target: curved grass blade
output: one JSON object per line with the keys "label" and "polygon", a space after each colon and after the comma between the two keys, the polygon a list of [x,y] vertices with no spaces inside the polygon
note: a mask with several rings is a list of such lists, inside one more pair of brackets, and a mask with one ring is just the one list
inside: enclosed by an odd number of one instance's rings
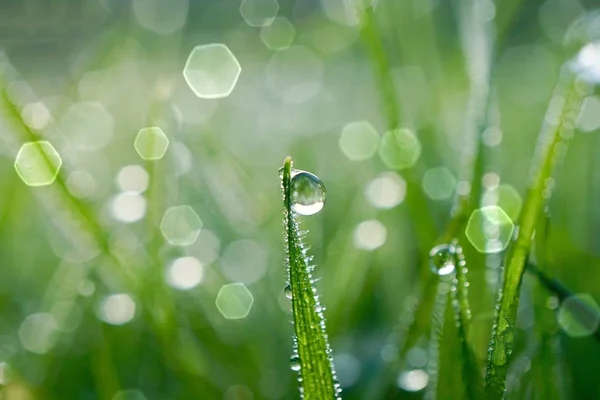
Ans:
{"label": "curved grass blade", "polygon": [[[550,215],[548,206],[546,206],[536,229],[534,248],[535,258],[540,268],[533,265],[531,259],[526,266],[528,272],[538,275],[537,282],[533,282],[533,298],[535,310],[534,337],[536,344],[535,353],[532,358],[532,381],[537,389],[539,399],[560,400],[569,398],[567,393],[571,392],[569,386],[569,374],[566,369],[559,332],[559,328],[554,310],[547,306],[548,295],[547,291],[553,292],[559,299],[564,298],[563,293],[566,288],[559,284],[555,286],[552,278],[545,275],[542,270],[548,268],[548,245],[547,241],[550,223]],[[559,288],[559,294],[553,289]]]}
{"label": "curved grass blade", "polygon": [[536,224],[544,203],[545,180],[552,175],[558,154],[564,154],[567,140],[572,136],[572,130],[583,100],[585,92],[573,74],[565,68],[561,73],[558,84],[550,104],[538,143],[531,183],[523,208],[518,237],[510,250],[504,274],[503,288],[499,294],[498,306],[489,349],[485,391],[486,399],[502,399],[504,396],[508,363],[512,350],[514,338],[513,330],[515,325],[519,301],[519,291],[526,262],[532,243],[532,238]]}
{"label": "curved grass blade", "polygon": [[291,369],[299,372],[300,393],[302,398],[309,400],[334,399],[340,399],[341,390],[335,374],[332,357],[325,326],[325,321],[312,275],[306,248],[302,242],[296,215],[292,208],[291,180],[292,176],[292,159],[287,156],[282,169],[282,182],[284,206],[284,224],[286,240],[286,264],[288,273],[289,285],[286,289],[286,293],[291,293],[293,317],[295,334],[294,341],[294,354],[291,359]]}
{"label": "curved grass blade", "polygon": [[[558,280],[549,276],[535,266],[531,261],[526,264],[527,270],[536,276],[540,284],[557,297],[560,304],[569,297],[574,304],[572,308],[573,317],[577,318],[583,325],[590,325],[590,321],[594,321],[598,319],[598,310],[583,301],[578,300],[575,293],[566,287]],[[593,333],[594,338],[600,341],[600,329],[596,329]]]}

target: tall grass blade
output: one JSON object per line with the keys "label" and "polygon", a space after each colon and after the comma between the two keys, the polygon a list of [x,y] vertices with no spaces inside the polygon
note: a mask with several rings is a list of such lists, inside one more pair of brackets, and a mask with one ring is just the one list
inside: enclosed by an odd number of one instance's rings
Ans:
{"label": "tall grass blade", "polygon": [[489,348],[485,391],[486,399],[502,399],[504,395],[508,363],[513,348],[514,332],[519,301],[519,290],[526,263],[531,247],[534,230],[545,200],[546,180],[550,177],[559,156],[565,152],[568,139],[572,136],[572,132],[585,92],[574,75],[565,68],[561,72],[556,90],[550,103],[540,135],[532,172],[529,190],[525,200],[521,218],[518,237],[510,249],[504,273],[504,284],[499,296],[496,316]]}
{"label": "tall grass blade", "polygon": [[460,342],[463,372],[463,379],[468,399],[473,400],[482,398],[483,388],[480,369],[475,355],[468,342],[471,317],[471,311],[468,296],[468,289],[469,283],[467,279],[467,269],[464,255],[461,247],[456,240],[451,244],[451,248],[455,255],[456,269],[456,273],[451,285],[450,291],[459,342]]}
{"label": "tall grass blade", "polygon": [[314,281],[311,274],[312,268],[309,261],[306,248],[302,242],[296,214],[292,207],[292,160],[289,156],[285,161],[282,170],[282,182],[284,206],[284,223],[286,242],[286,265],[288,273],[289,285],[286,291],[291,297],[295,335],[294,340],[294,354],[291,359],[291,369],[299,372],[300,393],[302,398],[309,400],[340,399],[341,390],[335,374],[332,358],[331,350],[326,332],[325,321]]}

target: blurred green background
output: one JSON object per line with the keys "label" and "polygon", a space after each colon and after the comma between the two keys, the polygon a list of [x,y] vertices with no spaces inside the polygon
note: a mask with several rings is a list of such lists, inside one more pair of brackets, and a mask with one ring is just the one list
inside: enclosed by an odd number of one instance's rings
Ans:
{"label": "blurred green background", "polygon": [[[469,119],[473,88],[481,79],[478,68],[490,68],[491,112],[482,135],[484,205],[499,204],[516,223],[525,191],[538,133],[561,66],[587,41],[600,38],[597,0],[511,0],[499,1],[378,0],[374,16],[398,105],[391,111],[419,142],[408,147],[410,161],[393,172],[378,150],[380,138],[389,128],[370,45],[351,0],[215,0],[0,0],[0,396],[5,399],[298,399],[296,376],[289,368],[293,333],[290,303],[285,294],[281,190],[277,172],[287,154],[293,156],[296,167],[316,173],[327,186],[328,200],[320,214],[303,218],[315,264],[338,376],[347,399],[394,398],[422,398],[431,368],[430,328],[425,326],[417,343],[397,359],[403,331],[411,321],[406,308],[418,299],[420,284],[432,274],[421,271],[424,258],[448,221],[456,192],[468,191],[469,172],[464,167],[475,146]],[[597,91],[584,102],[574,139],[552,183],[551,216],[546,248],[546,271],[574,291],[600,299],[600,156],[600,98]],[[589,331],[575,338],[551,316],[540,329],[539,315],[550,310],[534,301],[535,281],[525,276],[516,341],[508,384],[508,398],[535,398],[536,385],[555,377],[535,375],[535,365],[546,365],[560,378],[565,398],[599,398],[600,347]],[[474,348],[485,364],[502,255],[483,256],[464,235],[460,237],[470,269]],[[581,36],[564,40],[570,25],[583,16],[597,22]],[[537,358],[541,332],[552,336],[552,360]],[[183,71],[187,61],[191,71],[204,66],[211,72],[187,83]],[[230,53],[204,54],[210,44],[224,44]],[[34,145],[17,156],[23,143],[48,141],[54,150]],[[47,166],[60,166],[57,178],[52,182]],[[445,393],[438,398],[461,398],[459,394]],[[202,79],[212,80],[213,87],[202,88]],[[556,299],[549,296],[547,306],[556,309]],[[443,336],[439,346],[453,346]]]}

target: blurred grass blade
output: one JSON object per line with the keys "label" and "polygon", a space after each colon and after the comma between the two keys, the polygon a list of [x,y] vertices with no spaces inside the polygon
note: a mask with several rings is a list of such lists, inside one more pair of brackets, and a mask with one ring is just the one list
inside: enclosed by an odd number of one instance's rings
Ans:
{"label": "blurred grass blade", "polygon": [[[534,330],[536,349],[531,362],[533,383],[538,390],[538,398],[552,400],[566,399],[570,397],[567,393],[569,389],[569,374],[565,367],[565,360],[562,352],[560,336],[560,329],[556,319],[555,310],[547,306],[548,297],[547,290],[555,293],[559,299],[564,298],[563,294],[566,289],[559,283],[555,286],[552,279],[542,273],[542,269],[548,269],[548,245],[547,241],[550,223],[550,216],[547,206],[540,217],[536,231],[534,252],[539,268],[529,261],[527,266],[528,271],[538,275],[537,281],[533,283],[533,297],[535,313]],[[561,293],[556,293],[553,288],[558,288]]]}
{"label": "blurred grass blade", "polygon": [[469,283],[466,275],[468,271],[462,248],[456,240],[451,245],[451,250],[454,254],[456,270],[454,279],[452,281],[450,293],[452,297],[452,302],[458,337],[460,343],[462,360],[463,374],[463,379],[468,399],[472,400],[482,398],[483,392],[483,388],[482,381],[480,377],[480,368],[478,364],[474,353],[468,342],[471,316],[471,312],[468,297],[468,289]]}
{"label": "blurred grass blade", "polygon": [[[578,298],[575,293],[566,287],[559,281],[550,277],[540,270],[532,263],[528,261],[527,265],[527,269],[533,273],[538,279],[539,283],[556,296],[560,303],[569,298],[572,305],[570,308],[573,317],[580,321],[584,325],[595,325],[589,321],[594,321],[598,319],[598,310]],[[600,340],[600,329],[595,329],[593,332],[593,336],[598,340]]]}
{"label": "blurred grass blade", "polygon": [[583,100],[585,92],[574,75],[564,67],[562,71],[554,94],[551,100],[539,138],[535,156],[529,190],[524,205],[519,228],[519,235],[509,252],[504,273],[503,288],[499,295],[498,308],[490,342],[488,362],[486,372],[486,384],[485,389],[486,399],[502,399],[504,396],[508,363],[513,348],[514,330],[519,302],[519,290],[526,261],[530,251],[534,230],[544,202],[547,178],[551,176],[559,154],[564,154]]}
{"label": "blurred grass blade", "polygon": [[433,400],[437,398],[437,394],[439,371],[439,363],[440,343],[443,335],[446,310],[449,288],[448,280],[444,278],[438,282],[434,305],[431,314],[431,328],[428,353],[429,359],[427,367],[428,380],[426,390],[424,395],[424,399],[429,400]]}
{"label": "blurred grass blade", "polygon": [[299,372],[300,393],[302,398],[310,400],[330,399],[339,398],[341,391],[335,375],[332,358],[325,327],[325,321],[319,301],[310,266],[306,254],[306,249],[302,242],[295,213],[292,208],[291,176],[292,170],[292,161],[289,156],[285,161],[282,170],[282,182],[284,205],[284,222],[286,241],[286,259],[289,281],[289,287],[285,291],[291,294],[295,334],[294,343],[294,354],[291,360],[291,369]]}

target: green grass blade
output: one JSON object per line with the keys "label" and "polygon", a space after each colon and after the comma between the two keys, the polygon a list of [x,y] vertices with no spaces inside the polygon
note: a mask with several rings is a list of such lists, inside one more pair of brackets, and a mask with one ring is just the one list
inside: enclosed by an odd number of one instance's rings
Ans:
{"label": "green grass blade", "polygon": [[325,321],[312,276],[309,261],[306,256],[306,249],[302,242],[296,215],[292,208],[291,177],[292,161],[289,156],[284,162],[282,178],[282,182],[284,205],[284,222],[286,241],[286,262],[292,299],[292,308],[295,333],[294,344],[294,354],[291,361],[291,368],[299,372],[300,393],[302,398],[309,400],[315,400],[339,398],[341,391],[335,375],[332,358],[325,327]]}
{"label": "green grass blade", "polygon": [[[577,294],[565,286],[558,280],[549,276],[539,269],[533,264],[533,263],[529,262],[526,265],[527,269],[537,277],[538,283],[557,297],[560,304],[569,297],[573,303],[572,316],[577,319],[583,324],[589,324],[589,321],[593,321],[597,319],[598,315],[598,311],[594,308],[582,301],[579,301],[575,295]],[[593,333],[594,338],[600,341],[600,329],[596,329]]]}
{"label": "green grass blade", "polygon": [[458,337],[461,349],[463,373],[463,379],[468,399],[474,400],[482,398],[483,390],[482,381],[480,375],[480,368],[477,362],[476,357],[468,341],[470,327],[471,313],[468,297],[468,289],[469,283],[467,279],[467,269],[464,255],[458,242],[454,242],[452,245],[455,256],[456,273],[452,283],[450,292],[453,306]]}
{"label": "green grass blade", "polygon": [[541,270],[548,268],[548,244],[547,240],[550,222],[549,210],[547,205],[538,223],[534,246],[534,254],[539,267],[533,265],[531,261],[527,264],[527,271],[539,276],[533,287],[533,298],[535,310],[534,335],[537,347],[532,360],[532,381],[538,392],[537,399],[560,400],[568,398],[568,374],[564,369],[565,362],[561,349],[560,331],[554,310],[547,306],[548,295],[547,291],[554,292],[560,300],[562,294],[555,292],[553,288],[565,289],[561,284],[554,285],[553,279],[546,276]]}
{"label": "green grass blade", "polygon": [[551,176],[557,160],[557,154],[564,154],[567,141],[572,135],[572,130],[585,94],[575,77],[566,69],[561,72],[558,84],[550,104],[539,138],[537,153],[534,159],[532,179],[522,212],[518,237],[511,247],[505,268],[503,288],[499,296],[498,309],[491,338],[486,373],[486,384],[485,389],[486,399],[502,399],[504,395],[508,362],[512,351],[514,336],[513,330],[515,325],[519,301],[519,290],[527,259],[532,243],[533,233],[544,202],[545,180]]}
{"label": "green grass blade", "polygon": [[427,372],[429,377],[425,393],[423,398],[427,400],[432,400],[437,399],[438,383],[440,368],[439,364],[440,354],[440,345],[444,330],[444,326],[447,304],[449,288],[449,284],[447,279],[443,278],[437,285],[436,289],[435,302],[431,314],[431,328],[428,352],[429,359],[427,367]]}

